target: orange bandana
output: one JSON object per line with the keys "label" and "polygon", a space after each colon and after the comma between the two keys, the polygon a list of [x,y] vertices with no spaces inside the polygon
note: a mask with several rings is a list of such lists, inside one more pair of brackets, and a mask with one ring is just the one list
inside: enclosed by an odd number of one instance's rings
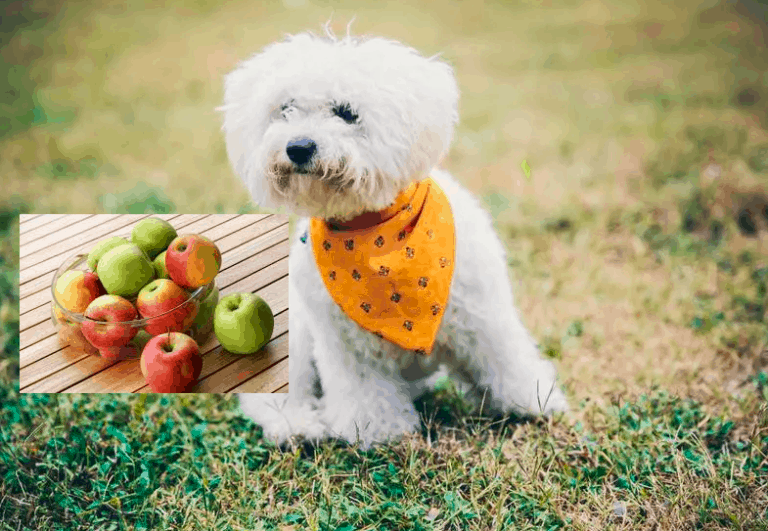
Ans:
{"label": "orange bandana", "polygon": [[455,228],[449,200],[431,177],[421,182],[412,184],[398,196],[393,204],[380,212],[363,214],[342,224],[312,217],[309,228],[314,256],[324,282],[333,299],[347,315],[362,327],[405,349],[427,354],[431,352],[448,300],[454,266],[455,244]]}

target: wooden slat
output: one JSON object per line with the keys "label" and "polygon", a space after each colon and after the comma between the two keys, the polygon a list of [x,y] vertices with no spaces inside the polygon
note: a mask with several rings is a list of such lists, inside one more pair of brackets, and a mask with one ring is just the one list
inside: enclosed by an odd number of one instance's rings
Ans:
{"label": "wooden slat", "polygon": [[250,244],[265,235],[274,231],[288,238],[287,224],[287,220],[283,220],[277,216],[271,216],[271,217],[259,222],[246,227],[238,231],[219,238],[215,240],[217,245],[223,251],[232,251],[242,246]]}
{"label": "wooden slat", "polygon": [[[197,392],[212,393],[225,393],[237,387],[245,378],[254,377],[269,369],[280,361],[285,361],[287,366],[288,356],[289,334],[284,334],[272,340],[259,354],[257,358],[251,359],[241,356],[233,362],[206,379],[200,380],[193,389]],[[270,384],[272,390],[280,383],[274,381]]]}
{"label": "wooden slat", "polygon": [[217,277],[217,284],[224,286],[230,286],[237,285],[242,286],[237,290],[244,290],[249,291],[248,287],[250,282],[254,281],[261,282],[261,274],[273,279],[273,281],[280,277],[271,278],[276,275],[288,275],[287,263],[288,259],[286,255],[289,246],[287,240],[256,256],[254,260],[242,262],[222,271]]}
{"label": "wooden slat", "polygon": [[50,320],[44,320],[46,321],[39,322],[20,331],[20,345],[29,346],[50,336],[56,333]]}
{"label": "wooden slat", "polygon": [[[262,236],[246,245],[239,247],[227,255],[226,261],[222,260],[223,267],[220,274],[224,274],[226,279],[229,279],[236,271],[240,271],[241,263],[251,261],[255,257],[259,257],[259,265],[264,267],[284,257],[288,254],[290,247],[287,231],[283,231],[278,229]],[[257,253],[255,249],[262,249]]]}
{"label": "wooden slat", "polygon": [[130,389],[135,387],[144,383],[144,378],[140,368],[138,359],[120,361],[113,365],[108,367],[100,372],[65,389],[59,392],[68,393],[103,393],[130,392]]}
{"label": "wooden slat", "polygon": [[20,350],[20,367],[23,368],[57,351],[57,350],[61,348],[57,333],[30,346]]}
{"label": "wooden slat", "polygon": [[91,375],[100,371],[117,363],[116,361],[106,360],[98,356],[86,355],[85,357],[61,370],[49,375],[33,384],[21,388],[21,392],[28,393],[57,393],[87,378]]}
{"label": "wooden slat", "polygon": [[274,391],[272,392],[275,393],[288,393],[289,391],[289,384],[286,384]]}
{"label": "wooden slat", "polygon": [[[288,380],[289,374],[289,361],[287,356],[272,366],[255,375],[251,378],[233,388],[230,389],[226,392],[237,393],[274,393],[282,383]],[[286,355],[287,353],[287,343],[286,345]]]}
{"label": "wooden slat", "polygon": [[[20,258],[31,253],[34,246],[30,244],[36,244],[37,240],[42,239],[52,234],[51,227],[46,225],[27,231],[20,237],[21,242],[20,249]],[[55,227],[57,227],[55,234],[70,226],[94,216],[93,214],[83,214],[79,215],[68,215],[61,219],[55,220]]]}
{"label": "wooden slat", "polygon": [[41,216],[44,214],[21,214],[20,217],[20,224],[21,224]]}
{"label": "wooden slat", "polygon": [[273,216],[269,214],[260,214],[256,215],[238,216],[207,231],[204,235],[218,244],[221,239],[242,229],[249,226],[254,225],[254,218],[258,218],[257,221],[261,221]]}
{"label": "wooden slat", "polygon": [[23,240],[23,244],[20,249],[20,256],[23,264],[33,265],[35,263],[25,259],[38,253],[42,256],[48,255],[58,249],[67,250],[80,245],[80,237],[86,235],[91,230],[102,226],[106,223],[115,221],[115,216],[108,214],[100,214],[79,219],[72,223],[70,215],[62,218],[53,224],[54,229],[47,232],[43,237],[39,237],[33,241],[27,241],[25,233]]}
{"label": "wooden slat", "polygon": [[[50,297],[49,295],[47,303],[44,304],[25,314],[23,320],[21,320],[20,330],[25,331],[32,326],[50,319],[51,315],[51,310]],[[26,342],[21,344],[26,346]]]}
{"label": "wooden slat", "polygon": [[[66,348],[25,367],[19,371],[19,379],[22,392],[29,393],[43,392],[48,393],[59,393],[83,381],[85,385],[74,388],[82,390],[69,392],[90,392],[81,389],[97,388],[101,390],[95,392],[130,392],[132,383],[138,382],[137,393],[150,392],[148,387],[144,388],[143,376],[140,371],[124,382],[120,382],[108,368],[118,363],[127,363],[103,360],[97,356],[75,352],[71,347]],[[275,329],[272,337],[288,332],[288,276],[255,292],[276,312],[282,312],[275,316]],[[205,356],[202,377],[225,366],[241,356],[225,352],[218,347],[219,356]],[[218,344],[213,334],[202,348],[203,353],[212,349],[216,349]],[[89,371],[94,367],[94,361],[87,358],[96,358],[106,363],[97,365],[99,372],[88,378]],[[52,389],[47,380],[52,380],[58,388]],[[47,389],[44,391],[34,391],[29,389]],[[112,387],[116,382],[120,384],[118,388]],[[236,292],[240,292],[243,288],[236,288]]]}
{"label": "wooden slat", "polygon": [[66,214],[44,214],[38,215],[20,214],[20,234],[23,234],[30,230],[32,230],[44,225],[52,222],[59,218],[64,217]]}
{"label": "wooden slat", "polygon": [[[52,355],[42,359],[40,362],[20,368],[19,379],[21,392],[29,392],[25,389],[47,378],[59,371],[86,359],[93,356],[69,346],[62,347],[57,342],[57,348]],[[49,363],[49,360],[54,360],[55,355],[55,365]],[[49,392],[60,392],[57,390]]]}

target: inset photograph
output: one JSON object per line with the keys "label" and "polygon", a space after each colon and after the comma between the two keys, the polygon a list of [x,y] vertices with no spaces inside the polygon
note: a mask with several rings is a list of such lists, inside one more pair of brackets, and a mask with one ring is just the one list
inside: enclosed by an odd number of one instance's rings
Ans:
{"label": "inset photograph", "polygon": [[45,215],[20,215],[20,393],[280,393],[288,391],[288,280],[289,229],[287,215],[266,214],[220,215]]}

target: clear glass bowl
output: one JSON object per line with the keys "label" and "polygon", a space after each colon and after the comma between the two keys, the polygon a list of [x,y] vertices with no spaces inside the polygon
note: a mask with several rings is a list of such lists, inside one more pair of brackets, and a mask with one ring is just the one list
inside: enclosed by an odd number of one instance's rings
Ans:
{"label": "clear glass bowl", "polygon": [[[180,331],[190,336],[201,346],[213,332],[213,314],[219,299],[219,291],[215,284],[215,279],[208,284],[194,290],[187,290],[191,297],[175,308],[163,314],[149,318],[108,324],[90,319],[81,314],[66,310],[57,299],[55,288],[57,281],[67,270],[90,271],[86,264],[87,254],[75,254],[64,261],[55,274],[51,286],[51,318],[62,346],[67,345],[80,351],[109,359],[132,359],[139,358],[144,346],[152,336],[147,330],[148,325],[151,331],[161,328],[169,318],[174,322],[178,322],[175,316],[188,313],[182,321],[188,324]],[[93,337],[93,331],[105,332],[108,326],[115,338],[112,346],[100,348],[93,345],[86,335]],[[83,333],[83,325],[90,328],[90,333]],[[135,306],[136,297],[128,300]]]}

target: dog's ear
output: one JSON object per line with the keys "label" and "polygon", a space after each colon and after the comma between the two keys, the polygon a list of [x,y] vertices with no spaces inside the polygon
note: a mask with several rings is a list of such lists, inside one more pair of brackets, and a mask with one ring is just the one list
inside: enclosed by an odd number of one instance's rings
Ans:
{"label": "dog's ear", "polygon": [[260,206],[267,206],[269,195],[264,182],[263,168],[256,153],[259,149],[264,133],[268,124],[269,108],[262,95],[263,89],[259,78],[267,74],[274,59],[262,52],[243,62],[224,78],[224,104],[218,109],[224,113],[223,129],[225,136],[227,154],[234,170],[247,187],[254,203]]}
{"label": "dog's ear", "polygon": [[432,138],[428,139],[431,145],[427,148],[434,158],[433,164],[437,164],[448,152],[452,141],[455,128],[458,122],[458,109],[459,91],[453,68],[439,56],[434,56],[428,59],[428,66],[423,73],[424,77],[429,80],[429,91],[432,96],[422,108],[424,115],[424,121],[427,125],[426,129]]}
{"label": "dog's ear", "polygon": [[270,116],[280,104],[280,98],[286,98],[286,84],[278,78],[280,72],[285,72],[287,64],[295,63],[295,48],[302,45],[302,41],[311,39],[310,35],[297,35],[267,46],[263,50],[240,63],[237,68],[224,77],[224,103],[219,109],[224,115],[223,127],[228,157],[236,173],[248,188],[254,203],[262,207],[273,208],[268,183],[264,176],[266,156],[263,144],[264,135],[271,122]]}
{"label": "dog's ear", "polygon": [[406,149],[387,153],[396,160],[400,176],[405,179],[429,172],[449,150],[455,127],[458,121],[458,105],[459,91],[452,67],[435,55],[428,59],[412,48],[390,40],[379,38],[373,38],[360,43],[362,57],[376,58],[376,69],[371,75],[377,82],[376,104],[368,113],[373,113],[379,128],[368,133],[375,145],[406,146]]}

